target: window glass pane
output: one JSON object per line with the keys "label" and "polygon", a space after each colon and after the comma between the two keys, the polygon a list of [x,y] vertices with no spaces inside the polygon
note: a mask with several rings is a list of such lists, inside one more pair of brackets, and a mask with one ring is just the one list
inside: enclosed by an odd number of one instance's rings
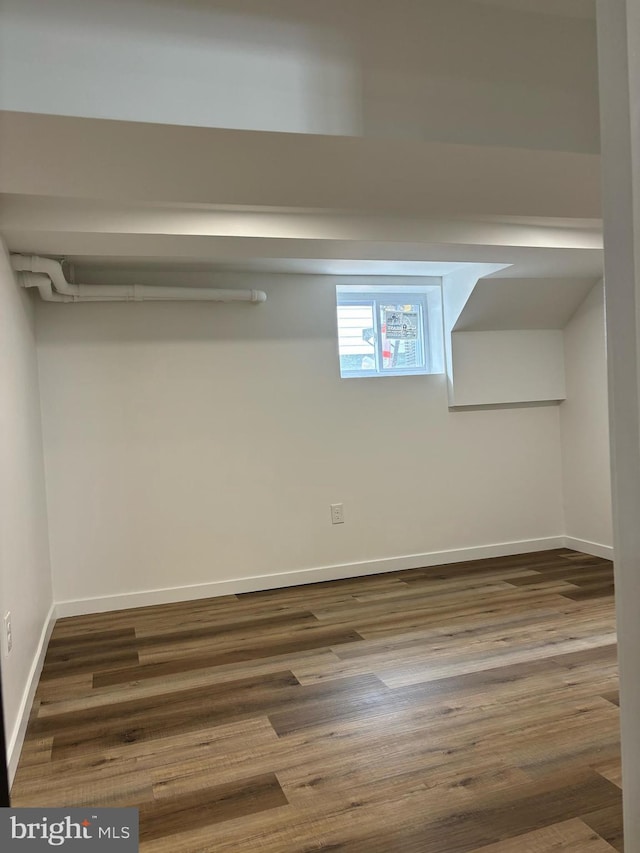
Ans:
{"label": "window glass pane", "polygon": [[382,371],[416,369],[423,369],[425,365],[424,352],[422,309],[421,304],[391,304],[387,301],[379,306],[379,312],[382,348]]}
{"label": "window glass pane", "polygon": [[409,284],[397,287],[390,285],[341,284],[336,286],[337,317],[340,372],[342,377],[416,375],[443,371],[442,312],[440,286],[436,284]]}
{"label": "window glass pane", "polygon": [[376,371],[376,338],[374,324],[373,303],[358,304],[339,305],[337,309],[340,362],[341,370]]}

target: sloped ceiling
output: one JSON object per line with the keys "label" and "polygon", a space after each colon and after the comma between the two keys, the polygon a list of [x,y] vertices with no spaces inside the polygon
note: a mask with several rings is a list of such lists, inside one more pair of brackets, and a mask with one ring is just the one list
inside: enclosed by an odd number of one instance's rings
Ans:
{"label": "sloped ceiling", "polygon": [[464,307],[452,331],[487,331],[557,329],[564,328],[574,312],[597,282],[597,278],[486,278],[479,281]]}

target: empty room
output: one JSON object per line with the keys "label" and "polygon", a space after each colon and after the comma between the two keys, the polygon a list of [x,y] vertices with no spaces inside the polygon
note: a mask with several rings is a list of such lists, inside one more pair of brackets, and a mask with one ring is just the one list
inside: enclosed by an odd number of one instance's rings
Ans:
{"label": "empty room", "polygon": [[[635,289],[636,107],[632,15],[621,0],[470,0],[2,0],[0,36],[0,633],[6,775],[3,782],[2,850],[36,843],[91,849],[88,838],[121,850],[249,853],[385,853],[640,852],[640,766],[638,650],[640,469]],[[63,818],[79,835],[54,836]]]}

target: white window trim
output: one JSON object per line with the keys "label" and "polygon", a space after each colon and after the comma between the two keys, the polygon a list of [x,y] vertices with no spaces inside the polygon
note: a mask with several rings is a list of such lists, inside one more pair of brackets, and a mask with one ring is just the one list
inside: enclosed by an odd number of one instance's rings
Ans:
{"label": "white window trim", "polygon": [[[362,305],[373,306],[374,332],[377,344],[375,348],[376,369],[343,369],[339,350],[338,354],[341,378],[377,378],[401,376],[420,376],[443,372],[442,359],[438,357],[433,358],[433,346],[439,343],[431,340],[433,303],[432,290],[442,291],[440,286],[431,282],[427,285],[386,284],[382,286],[376,284],[336,285],[336,319],[339,306],[352,305]],[[418,340],[424,365],[416,368],[382,368],[382,334],[380,326],[379,305],[386,303],[392,304],[411,303],[419,306],[421,332]],[[338,351],[339,349],[339,328],[338,330]]]}

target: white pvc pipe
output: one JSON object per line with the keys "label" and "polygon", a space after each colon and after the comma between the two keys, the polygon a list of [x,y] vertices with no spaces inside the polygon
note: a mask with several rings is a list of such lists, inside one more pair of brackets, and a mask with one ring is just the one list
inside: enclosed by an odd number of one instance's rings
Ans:
{"label": "white pvc pipe", "polygon": [[24,288],[37,287],[41,297],[44,301],[61,302],[73,302],[73,297],[60,294],[54,292],[52,286],[51,280],[48,276],[44,274],[22,271],[18,273],[20,283]]}
{"label": "white pvc pipe", "polygon": [[[170,287],[143,285],[92,285],[72,284],[67,282],[60,263],[54,260],[37,256],[30,256],[15,254],[11,256],[12,267],[18,273],[21,285],[25,287],[37,286],[42,298],[48,301],[68,302],[121,301],[211,301],[230,302],[243,301],[257,303],[266,301],[266,292],[258,290],[244,290],[180,287]],[[48,277],[49,285],[43,280]]]}

